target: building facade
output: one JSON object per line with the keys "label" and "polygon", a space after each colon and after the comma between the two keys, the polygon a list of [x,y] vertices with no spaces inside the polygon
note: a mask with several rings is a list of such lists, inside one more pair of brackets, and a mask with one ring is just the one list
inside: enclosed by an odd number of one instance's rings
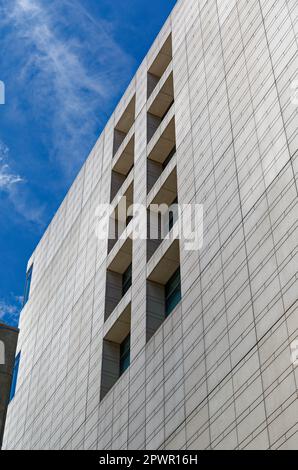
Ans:
{"label": "building facade", "polygon": [[[28,300],[21,314],[18,351],[21,355],[16,393],[9,406],[4,441],[6,449],[298,449],[298,371],[295,358],[298,335],[297,223],[298,117],[298,5],[296,0],[179,0],[105,128],[62,204],[28,263]],[[130,216],[120,221],[119,201],[123,197],[146,208],[153,203],[203,205],[204,239],[200,250],[187,250],[183,238],[149,241],[129,238],[133,224]],[[122,236],[112,240],[98,240],[98,204],[112,204],[115,221],[122,226]],[[179,222],[171,220],[169,230],[174,230]]]}
{"label": "building facade", "polygon": [[4,431],[7,409],[11,397],[12,397],[15,390],[16,380],[16,372],[17,360],[15,364],[15,354],[17,345],[18,333],[18,329],[9,326],[5,324],[0,323],[0,400],[0,449],[1,449]]}

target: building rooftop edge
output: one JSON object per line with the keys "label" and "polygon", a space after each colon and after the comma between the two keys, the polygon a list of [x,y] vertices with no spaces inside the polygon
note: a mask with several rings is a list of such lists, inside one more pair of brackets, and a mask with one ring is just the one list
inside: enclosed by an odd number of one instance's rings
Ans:
{"label": "building rooftop edge", "polygon": [[11,326],[7,324],[0,322],[0,329],[6,329],[11,330],[17,332],[19,332],[19,328]]}

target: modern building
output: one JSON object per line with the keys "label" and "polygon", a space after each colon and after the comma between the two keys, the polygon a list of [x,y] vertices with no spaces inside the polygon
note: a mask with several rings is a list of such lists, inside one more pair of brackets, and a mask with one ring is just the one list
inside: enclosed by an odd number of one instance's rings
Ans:
{"label": "modern building", "polygon": [[[4,445],[8,449],[298,449],[298,371],[295,358],[298,335],[297,221],[298,117],[298,5],[296,0],[179,0],[140,67],[28,263],[27,288],[28,300],[21,314],[18,352],[20,359],[16,393],[8,408]],[[155,240],[131,239],[132,215],[119,219],[121,196],[146,208],[152,204],[204,205],[204,238],[201,250],[188,250],[183,236]],[[98,240],[98,204],[112,204],[114,219],[121,228],[115,240]],[[172,216],[168,229],[172,232],[180,223]]]}
{"label": "modern building", "polygon": [[18,357],[15,361],[15,354],[17,345],[18,333],[19,333],[18,329],[14,328],[0,322],[0,449],[1,449],[5,424],[7,409],[10,399],[12,399],[15,392],[16,381],[18,365]]}

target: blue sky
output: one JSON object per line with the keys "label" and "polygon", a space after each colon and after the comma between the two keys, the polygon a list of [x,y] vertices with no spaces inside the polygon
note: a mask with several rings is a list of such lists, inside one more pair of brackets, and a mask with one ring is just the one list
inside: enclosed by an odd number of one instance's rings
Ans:
{"label": "blue sky", "polygon": [[6,104],[0,106],[0,320],[16,326],[21,306],[27,261],[62,200],[117,103],[174,5],[176,0],[55,0],[0,0],[0,80],[6,84]]}

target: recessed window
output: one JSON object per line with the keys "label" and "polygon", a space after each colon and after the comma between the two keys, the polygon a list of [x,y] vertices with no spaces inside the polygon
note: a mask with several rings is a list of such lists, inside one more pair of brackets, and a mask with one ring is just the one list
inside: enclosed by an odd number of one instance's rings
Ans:
{"label": "recessed window", "polygon": [[105,309],[105,319],[106,321],[121,301],[125,295],[128,295],[128,292],[131,286],[131,275],[132,253],[132,241],[129,236],[121,246],[121,249],[118,251],[109,264],[107,271],[106,286]]}
{"label": "recessed window", "polygon": [[116,126],[114,130],[114,138],[113,155],[115,155],[122,144],[123,143],[133,124],[135,119],[135,95],[126,108]]}
{"label": "recessed window", "polygon": [[127,370],[130,364],[130,334],[129,334],[120,345],[120,376]]}
{"label": "recessed window", "polygon": [[110,217],[109,232],[108,249],[108,253],[111,251],[128,225],[132,219],[132,211],[131,207],[133,203],[134,191],[133,181],[126,190],[122,197],[120,198],[118,203]]}
{"label": "recessed window", "polygon": [[132,135],[126,146],[123,149],[121,153],[119,153],[118,157],[114,162],[112,170],[111,187],[111,201],[112,201],[131,172],[134,166],[134,160],[135,140],[134,135]]}
{"label": "recessed window", "polygon": [[128,291],[132,284],[132,264],[130,264],[130,265],[127,269],[123,274],[122,279],[122,296],[124,296]]}
{"label": "recessed window", "polygon": [[167,283],[165,287],[165,309],[166,317],[171,313],[181,300],[181,287],[180,268],[177,269],[177,270]]}
{"label": "recessed window", "polygon": [[148,99],[152,93],[169,65],[172,59],[172,36],[170,35],[164,43],[154,61],[151,65],[148,71],[147,93]]}
{"label": "recessed window", "polygon": [[173,74],[171,74],[162,87],[151,105],[148,110],[147,117],[147,142],[149,142],[164,119],[167,115],[169,111],[172,107],[174,102],[174,93],[173,78]]}
{"label": "recessed window", "polygon": [[175,166],[174,168],[160,187],[159,191],[155,194],[148,207],[147,217],[147,228],[148,232],[147,239],[147,260],[149,260],[162,242],[169,234],[178,218],[178,212],[177,179],[177,171]]}
{"label": "recessed window", "polygon": [[132,171],[133,167],[133,165],[127,170],[123,170],[127,172],[124,174],[120,173],[116,171],[112,170],[111,184],[110,201],[112,202],[114,198],[117,194]]}
{"label": "recessed window", "polygon": [[176,207],[178,203],[178,198],[176,197],[174,201],[173,201],[171,206],[169,209],[169,231],[171,231],[177,219],[178,214],[177,213],[177,207]]}
{"label": "recessed window", "polygon": [[29,299],[31,283],[33,268],[33,264],[29,269],[26,275],[25,289],[24,296],[23,306],[25,306],[25,305]]}
{"label": "recessed window", "polygon": [[103,342],[102,364],[101,377],[101,390],[100,394],[102,400],[114,385],[129,367],[130,365],[131,320],[131,302],[125,308],[106,335],[105,336]]}
{"label": "recessed window", "polygon": [[147,194],[150,191],[174,156],[176,152],[176,142],[175,121],[174,117],[167,126],[154,146],[151,150],[148,156],[147,167]]}
{"label": "recessed window", "polygon": [[10,401],[14,398],[16,390],[17,382],[19,368],[20,358],[20,353],[19,352],[15,359],[15,362],[13,372],[11,387],[10,394]]}
{"label": "recessed window", "polygon": [[147,267],[149,274],[147,278],[146,301],[146,339],[148,342],[169,315],[180,308],[178,304],[180,303],[182,297],[180,273],[180,247],[179,240],[175,239],[171,244],[160,260],[157,265],[153,264],[153,268],[151,272],[150,261]]}
{"label": "recessed window", "polygon": [[171,160],[174,155],[175,155],[176,151],[176,146],[175,144],[173,148],[170,152],[162,164],[163,171],[165,169]]}

